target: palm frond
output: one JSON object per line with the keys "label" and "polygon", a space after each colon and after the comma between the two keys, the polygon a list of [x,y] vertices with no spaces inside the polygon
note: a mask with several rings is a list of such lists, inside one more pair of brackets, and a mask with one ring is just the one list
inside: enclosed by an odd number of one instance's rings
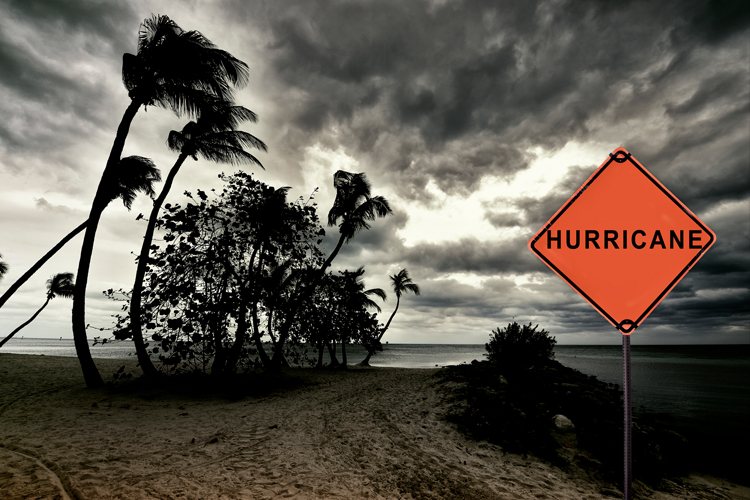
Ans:
{"label": "palm frond", "polygon": [[377,196],[368,199],[360,204],[351,212],[350,217],[355,218],[360,218],[364,220],[374,220],[378,217],[383,217],[393,212],[392,211],[387,200],[381,196]]}
{"label": "palm frond", "polygon": [[257,114],[250,110],[242,106],[234,105],[233,103],[218,99],[207,99],[205,104],[198,113],[198,122],[202,131],[207,132],[218,132],[237,129],[241,124],[247,121],[252,123],[256,123],[258,118]]}
{"label": "palm frond", "polygon": [[185,132],[189,125],[196,123],[194,122],[190,122],[184,127],[182,132],[178,132],[173,130],[169,133],[167,140],[167,145],[170,150],[176,152],[181,152],[187,145],[189,141],[188,137]]}
{"label": "palm frond", "polygon": [[49,298],[54,298],[56,295],[64,298],[71,298],[73,297],[75,285],[73,277],[74,277],[73,273],[66,272],[64,273],[59,273],[54,275],[46,282],[47,288],[47,294]]}
{"label": "palm frond", "polygon": [[403,292],[410,291],[416,295],[420,295],[420,290],[418,285],[412,282],[411,278],[408,275],[407,269],[403,269],[396,274],[397,275],[390,276],[392,288],[393,288],[397,298],[400,298]]}
{"label": "palm frond", "polygon": [[153,184],[161,180],[160,172],[151,159],[138,156],[129,156],[120,160],[119,167],[116,174],[117,178],[113,185],[111,193],[110,201],[118,198],[122,199],[123,203],[129,211],[138,192],[141,192],[151,197],[155,195]]}
{"label": "palm frond", "polygon": [[211,144],[199,144],[196,153],[207,160],[219,163],[225,163],[233,165],[247,164],[249,163],[257,165],[264,168],[260,161],[254,156],[243,149],[235,147],[222,145],[218,146]]}
{"label": "palm frond", "polygon": [[267,149],[266,145],[259,139],[253,135],[243,131],[231,130],[207,133],[196,138],[198,142],[203,142],[211,144],[215,147],[222,147],[220,146],[239,148],[254,148],[265,152]]}
{"label": "palm frond", "polygon": [[138,57],[129,53],[125,53],[123,56],[122,79],[124,85],[129,92],[135,89],[144,78],[144,73],[142,64]]}
{"label": "palm frond", "polygon": [[147,19],[142,22],[138,37],[138,53],[140,54],[161,44],[165,38],[174,35],[180,35],[183,31],[178,25],[167,16],[163,15],[152,15],[152,17]]}
{"label": "palm frond", "polygon": [[387,296],[386,292],[382,289],[380,288],[373,288],[375,289],[370,289],[363,292],[366,295],[375,295],[385,301],[387,300]]}
{"label": "palm frond", "polygon": [[237,87],[242,87],[247,84],[249,76],[249,68],[247,64],[237,59],[229,53],[218,48],[209,40],[198,31],[189,31],[181,34],[180,39],[183,43],[188,44],[193,46],[194,50],[204,52],[201,54],[201,62],[209,67],[222,78],[227,80]]}
{"label": "palm frond", "polygon": [[[227,52],[219,49],[198,31],[185,31],[167,16],[154,16],[143,21],[139,30],[137,55],[126,54],[123,58],[123,81],[132,98],[141,100],[143,104],[171,109],[179,116],[187,115],[197,117],[206,104],[217,100],[232,101],[234,93],[233,87],[240,88],[248,82],[249,66]],[[251,120],[253,115],[244,112],[244,119]]]}
{"label": "palm frond", "polygon": [[[171,110],[178,116],[186,116],[195,117],[199,115],[201,109],[206,106],[206,101],[216,98],[211,94],[207,94],[206,89],[186,87],[182,82],[168,82],[166,81],[159,84],[155,84],[150,87],[147,93],[149,97],[146,104],[150,106],[155,106]],[[233,99],[233,92],[231,88],[226,85],[221,91],[225,98]]]}
{"label": "palm frond", "polygon": [[364,297],[360,297],[359,301],[360,301],[362,307],[369,309],[374,309],[378,311],[376,312],[381,312],[381,309],[377,303],[367,297],[363,296]]}
{"label": "palm frond", "polygon": [[[4,274],[6,274],[9,268],[8,264],[4,262],[0,261],[0,279],[2,278]],[[1,258],[2,258],[1,254],[0,257]]]}

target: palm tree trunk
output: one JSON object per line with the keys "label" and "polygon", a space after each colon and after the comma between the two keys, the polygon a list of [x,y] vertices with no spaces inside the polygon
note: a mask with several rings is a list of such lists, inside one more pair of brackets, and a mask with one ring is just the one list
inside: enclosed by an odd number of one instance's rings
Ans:
{"label": "palm tree trunk", "polygon": [[0,347],[1,347],[12,338],[15,334],[26,326],[34,320],[42,311],[46,307],[50,301],[52,297],[48,297],[42,307],[28,320],[22,324],[18,327],[0,342]]}
{"label": "palm tree trunk", "polygon": [[[401,297],[397,296],[397,304],[387,323],[381,331],[377,339],[378,342],[380,342],[388,328],[390,324],[398,309]],[[359,366],[370,366],[369,361],[373,354],[375,353],[374,348],[372,349],[368,348],[368,353],[365,359],[359,363]]]}
{"label": "palm tree trunk", "polygon": [[238,363],[242,348],[246,339],[249,326],[247,320],[247,316],[244,305],[245,301],[241,300],[238,318],[238,323],[234,342],[230,349],[224,370],[225,374],[230,374],[234,372]]}
{"label": "palm tree trunk", "polygon": [[86,228],[88,220],[77,227],[62,239],[49,251],[41,258],[25,273],[12,284],[0,298],[0,308],[4,305],[7,300],[32,276],[54,255],[70,240]]}
{"label": "palm tree trunk", "polygon": [[267,328],[269,336],[271,340],[272,346],[276,346],[277,342],[272,330],[273,324],[273,317],[274,309],[273,307],[269,307],[267,315],[268,316],[267,323]]}
{"label": "palm tree trunk", "polygon": [[72,324],[74,343],[87,388],[103,387],[104,383],[91,355],[86,334],[85,303],[86,291],[95,238],[101,215],[110,200],[107,193],[111,190],[111,183],[118,164],[131,123],[140,106],[139,101],[133,100],[126,110],[120,123],[106,166],[95,195],[84,236],[76,279],[73,301],[72,318]]}
{"label": "palm tree trunk", "polygon": [[322,369],[323,367],[324,348],[324,343],[321,341],[318,346],[318,359],[316,367],[318,369]]}
{"label": "palm tree trunk", "polygon": [[130,322],[133,339],[139,364],[146,377],[153,377],[159,374],[148,354],[142,332],[141,317],[142,312],[141,307],[143,284],[147,268],[150,250],[160,210],[171,188],[173,181],[188,155],[182,153],[178,158],[167,177],[159,195],[153,203],[153,207],[149,217],[147,226],[138,260],[135,278],[130,305]]}
{"label": "palm tree trunk", "polygon": [[254,303],[251,309],[253,330],[252,337],[262,365],[267,368],[271,363],[271,359],[266,352],[263,346],[262,338],[260,332],[260,328],[257,310],[257,303]]}
{"label": "palm tree trunk", "polygon": [[223,372],[226,364],[227,354],[227,349],[224,347],[222,335],[224,333],[222,327],[228,314],[228,308],[223,305],[226,298],[226,290],[229,279],[229,270],[225,268],[224,273],[218,294],[217,310],[213,322],[212,333],[214,344],[214,360],[211,367],[211,375],[218,375]]}
{"label": "palm tree trunk", "polygon": [[326,343],[329,352],[330,360],[329,367],[338,367],[340,364],[336,356],[336,342],[337,341],[333,340]]}
{"label": "palm tree trunk", "polygon": [[366,357],[359,363],[359,366],[366,366],[364,367],[370,366],[369,361],[372,356],[374,353],[375,352],[368,349],[368,353]]}
{"label": "palm tree trunk", "polygon": [[389,327],[390,324],[398,309],[400,302],[400,297],[397,296],[397,304],[393,312],[388,321],[381,332],[378,338],[378,341],[380,341],[385,333]]}

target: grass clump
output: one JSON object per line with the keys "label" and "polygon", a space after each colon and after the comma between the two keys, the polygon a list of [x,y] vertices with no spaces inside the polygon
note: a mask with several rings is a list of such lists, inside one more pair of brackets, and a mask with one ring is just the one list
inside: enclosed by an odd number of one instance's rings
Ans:
{"label": "grass clump", "polygon": [[[623,406],[622,391],[618,384],[609,384],[562,365],[553,359],[554,340],[544,329],[513,323],[506,328],[494,330],[490,342],[486,345],[488,361],[475,361],[441,370],[438,376],[445,381],[454,382],[450,397],[451,405],[447,418],[473,439],[488,441],[514,453],[535,455],[559,466],[581,466],[607,482],[621,483],[623,462]],[[654,485],[663,478],[683,475],[688,469],[688,442],[673,428],[674,420],[668,416],[641,411],[634,415],[633,446],[634,471],[638,479]],[[565,415],[576,427],[571,430],[560,429],[555,424],[556,415]]]}

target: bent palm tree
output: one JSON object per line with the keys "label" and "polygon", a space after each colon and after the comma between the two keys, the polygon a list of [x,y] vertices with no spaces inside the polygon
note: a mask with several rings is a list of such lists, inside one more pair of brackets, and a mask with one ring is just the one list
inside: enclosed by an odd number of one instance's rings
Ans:
{"label": "bent palm tree", "polygon": [[[279,344],[283,347],[300,305],[311,296],[325,272],[339,252],[344,243],[350,241],[359,231],[370,228],[369,222],[392,213],[388,201],[382,196],[371,197],[371,186],[364,173],[352,173],[340,170],[334,174],[334,183],[337,193],[334,203],[328,215],[328,226],[334,226],[339,224],[340,237],[335,248],[320,268],[310,284],[301,292],[294,305],[290,308],[291,314],[279,334]],[[274,362],[280,362],[280,350],[274,352]]]}
{"label": "bent palm tree", "polygon": [[231,100],[233,94],[230,85],[243,85],[248,79],[248,66],[217,47],[197,31],[184,31],[166,16],[155,16],[142,22],[139,34],[137,55],[125,54],[123,58],[123,82],[132,100],[122,118],[92,205],[81,251],[73,303],[72,326],[76,349],[87,387],[97,387],[104,384],[91,357],[86,336],[85,307],[85,294],[95,237],[101,215],[108,202],[107,192],[117,175],[120,159],[132,120],[141,106],[157,106],[172,110],[178,115],[196,115],[200,107],[208,100]]}
{"label": "bent palm tree", "polygon": [[[352,272],[348,271],[343,272],[345,281],[344,287],[350,307],[354,310],[370,309],[374,309],[381,313],[381,308],[368,296],[375,295],[385,301],[387,296],[385,291],[380,288],[366,289],[363,279],[364,270],[364,266],[360,266],[357,270]],[[341,342],[342,350],[342,368],[347,369],[347,362],[346,345],[348,341],[345,330],[342,330]]]}
{"label": "bent palm tree", "polygon": [[9,298],[55,254],[70,240],[85,229],[88,221],[85,221],[64,237],[51,249],[9,287],[0,298],[0,309],[6,303]]}
{"label": "bent palm tree", "polygon": [[[377,341],[379,343],[390,325],[392,320],[398,310],[401,295],[405,292],[411,292],[416,295],[420,295],[420,290],[418,285],[412,282],[408,275],[408,271],[406,269],[402,269],[399,273],[390,277],[392,287],[397,298],[397,303],[394,310],[386,324],[378,336]],[[369,366],[369,360],[374,353],[374,350],[368,349],[368,353],[365,359],[359,364],[362,366]]]}
{"label": "bent palm tree", "polygon": [[363,280],[363,276],[365,272],[364,266],[360,266],[356,271],[344,271],[345,285],[345,290],[348,296],[349,301],[354,308],[374,309],[381,313],[381,309],[376,302],[369,298],[370,295],[375,295],[385,301],[387,296],[385,291],[380,288],[376,288],[365,290],[365,285]]}
{"label": "bent palm tree", "polygon": [[199,155],[206,160],[232,164],[253,163],[263,168],[259,160],[243,148],[252,147],[266,151],[265,143],[248,133],[234,130],[243,121],[257,122],[257,116],[251,111],[241,106],[234,106],[226,102],[217,102],[203,108],[197,120],[189,122],[180,132],[170,131],[167,142],[169,149],[180,153],[176,162],[170,170],[160,194],[153,203],[139,256],[130,306],[130,323],[135,347],[140,366],[146,376],[153,376],[158,374],[146,349],[141,326],[141,306],[143,283],[147,269],[148,259],[159,212],[171,188],[173,181],[187,157],[192,157],[195,161]]}
{"label": "bent palm tree", "polygon": [[[136,192],[140,191],[150,195],[154,193],[152,183],[160,180],[159,171],[150,160],[135,156],[123,159],[125,165],[131,165],[130,170],[125,170],[118,172],[120,177],[115,185],[114,190],[110,194],[113,200],[120,198],[127,209],[131,208]],[[89,220],[86,220],[65,236],[7,289],[0,299],[0,309],[11,296],[53,256],[69,241],[86,228]]]}
{"label": "bent palm tree", "polygon": [[339,227],[340,235],[339,241],[331,254],[322,266],[322,273],[329,266],[340,250],[344,242],[350,241],[359,231],[370,228],[368,222],[393,213],[386,199],[381,196],[371,197],[371,186],[364,173],[353,174],[339,169],[334,175],[334,183],[337,193],[334,203],[328,215],[328,226],[334,226],[341,220]]}
{"label": "bent palm tree", "polygon": [[[150,159],[138,156],[130,156],[120,160],[117,164],[121,167],[109,175],[106,184],[100,184],[101,195],[106,207],[114,199],[120,198],[129,211],[138,191],[154,197],[153,183],[161,179],[159,171]],[[83,311],[77,310],[76,305],[77,294],[81,293],[80,287],[77,279],[73,296],[74,343],[87,387],[99,387],[104,384],[91,356],[86,335],[86,324],[82,325],[82,330],[76,328],[76,319],[84,320]],[[87,235],[92,226],[92,216],[86,222]],[[84,297],[79,297],[79,307],[84,307]],[[90,263],[92,251],[88,251],[87,262]],[[97,222],[103,209],[94,216]],[[91,240],[91,246],[89,250],[93,250],[93,240]],[[88,274],[88,263],[84,268]],[[87,241],[84,235],[84,249]],[[83,267],[79,264],[79,270]],[[83,292],[85,296],[85,287]]]}
{"label": "bent palm tree", "polygon": [[25,322],[18,327],[0,342],[0,348],[7,342],[19,331],[29,324],[40,314],[53,298],[59,296],[70,299],[73,295],[74,285],[72,273],[59,273],[54,275],[51,279],[47,280],[47,299],[40,309],[33,314],[30,319]]}

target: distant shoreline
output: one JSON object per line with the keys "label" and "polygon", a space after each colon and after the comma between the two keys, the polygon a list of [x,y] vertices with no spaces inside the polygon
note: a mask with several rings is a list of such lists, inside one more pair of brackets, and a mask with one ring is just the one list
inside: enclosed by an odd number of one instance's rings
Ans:
{"label": "distant shoreline", "polygon": [[[694,343],[686,344],[682,343],[664,344],[637,344],[637,337],[634,337],[631,346],[653,347],[698,346],[750,346],[750,342],[744,343]],[[433,343],[417,342],[413,343],[399,342],[384,342],[382,346],[393,345],[418,345],[427,346],[431,345],[438,346],[480,346],[484,347],[484,343]],[[555,347],[585,347],[589,346],[593,347],[614,346],[620,346],[621,342],[611,342],[602,344],[562,344],[558,343]],[[48,340],[52,341],[56,340],[73,341],[73,338],[63,337],[39,337],[19,336],[10,341],[16,341],[21,339],[32,340]],[[106,343],[132,343],[132,340],[109,341]]]}

